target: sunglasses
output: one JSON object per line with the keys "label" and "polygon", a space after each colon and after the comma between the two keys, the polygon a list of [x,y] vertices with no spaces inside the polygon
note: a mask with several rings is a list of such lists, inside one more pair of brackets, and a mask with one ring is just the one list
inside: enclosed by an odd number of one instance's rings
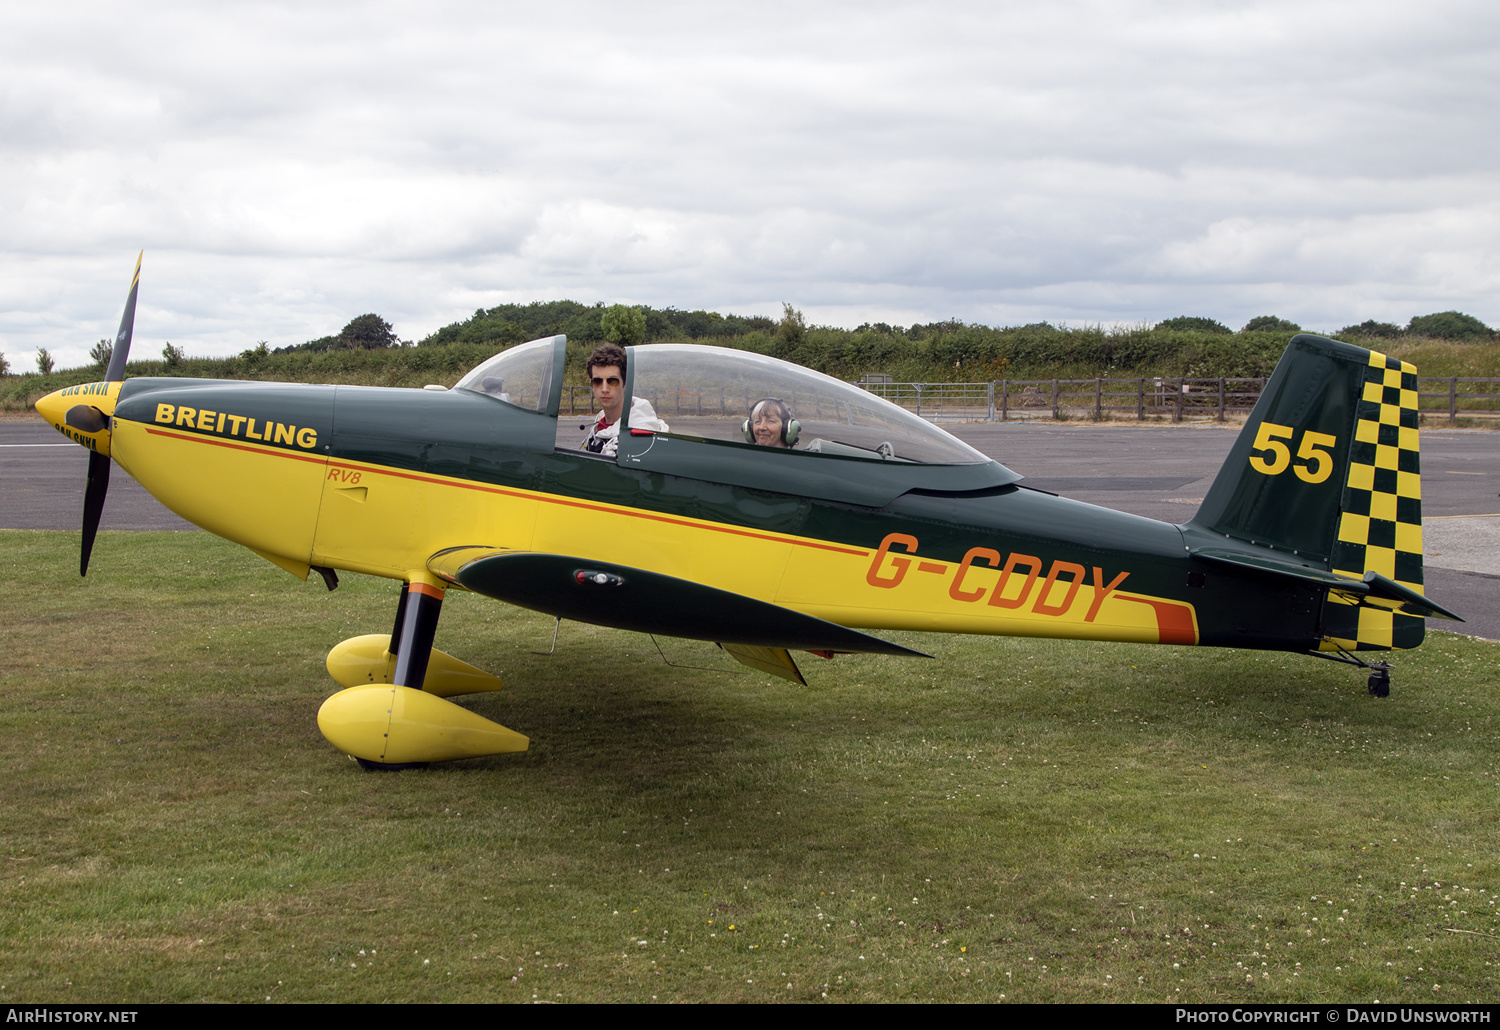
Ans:
{"label": "sunglasses", "polygon": [[612,388],[621,386],[621,378],[612,376],[607,378],[597,377],[592,378],[591,382],[593,387],[597,388],[607,384]]}

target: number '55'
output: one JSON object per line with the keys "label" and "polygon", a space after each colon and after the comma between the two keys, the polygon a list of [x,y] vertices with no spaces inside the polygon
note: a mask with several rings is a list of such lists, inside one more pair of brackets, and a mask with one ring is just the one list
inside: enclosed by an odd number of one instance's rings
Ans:
{"label": "number '55'", "polygon": [[[1252,450],[1270,453],[1266,455],[1251,454],[1249,464],[1255,471],[1272,476],[1283,473],[1290,465],[1292,456],[1289,446],[1283,440],[1290,441],[1294,435],[1293,427],[1264,422],[1258,429]],[[1305,430],[1296,454],[1297,459],[1306,460],[1311,464],[1291,466],[1299,479],[1312,484],[1321,483],[1328,479],[1333,469],[1333,459],[1326,448],[1336,447],[1336,438],[1332,435]]]}

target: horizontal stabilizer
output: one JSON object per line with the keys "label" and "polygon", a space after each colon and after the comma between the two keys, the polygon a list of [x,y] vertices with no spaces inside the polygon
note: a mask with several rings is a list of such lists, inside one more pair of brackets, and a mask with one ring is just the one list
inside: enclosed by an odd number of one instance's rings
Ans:
{"label": "horizontal stabilizer", "polygon": [[1274,556],[1204,548],[1193,553],[1193,557],[1211,564],[1252,571],[1274,577],[1293,580],[1326,588],[1341,595],[1347,600],[1368,607],[1376,607],[1418,617],[1437,617],[1463,622],[1462,618],[1419,593],[1376,572],[1367,572],[1362,579],[1355,580],[1318,568],[1280,560]]}
{"label": "horizontal stabilizer", "polygon": [[1395,603],[1381,606],[1409,615],[1424,617],[1438,617],[1461,622],[1465,621],[1459,616],[1406,586],[1371,570],[1363,578],[1363,582],[1370,589],[1366,600],[1379,599]]}
{"label": "horizontal stabilizer", "polygon": [[928,657],[923,653],[786,608],[706,585],[635,568],[564,555],[467,547],[438,552],[427,563],[436,576],[480,594],[563,619],[639,632],[770,649],[820,650]]}

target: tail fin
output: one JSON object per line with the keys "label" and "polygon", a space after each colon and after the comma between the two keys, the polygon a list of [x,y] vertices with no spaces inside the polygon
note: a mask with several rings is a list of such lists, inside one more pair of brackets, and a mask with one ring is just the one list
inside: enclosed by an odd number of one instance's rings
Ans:
{"label": "tail fin", "polygon": [[[1377,583],[1371,573],[1419,595],[1422,591],[1423,565],[1416,369],[1411,364],[1342,342],[1300,334],[1292,340],[1190,527],[1272,549],[1290,564],[1322,569],[1341,578]],[[1425,636],[1424,619],[1398,613],[1380,602],[1377,590],[1352,594],[1330,591],[1322,617],[1322,650],[1415,648]]]}

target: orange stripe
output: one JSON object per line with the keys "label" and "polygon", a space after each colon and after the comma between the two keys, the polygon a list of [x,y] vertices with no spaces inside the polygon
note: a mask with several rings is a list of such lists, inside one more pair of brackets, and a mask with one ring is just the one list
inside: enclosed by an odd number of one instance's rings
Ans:
{"label": "orange stripe", "polygon": [[1183,604],[1125,595],[1118,593],[1113,595],[1119,599],[1149,605],[1154,609],[1158,626],[1159,644],[1173,644],[1196,645],[1198,642],[1191,609]]}
{"label": "orange stripe", "polygon": [[188,442],[201,443],[221,447],[246,451],[253,453],[280,457],[320,464],[327,464],[327,458],[310,457],[294,452],[290,452],[275,448],[232,443],[222,440],[195,435],[181,434],[171,431],[161,430],[147,425],[146,429],[149,434],[162,435]]}
{"label": "orange stripe", "polygon": [[440,601],[444,598],[445,594],[444,590],[440,588],[418,582],[409,583],[409,592],[424,594]]}

